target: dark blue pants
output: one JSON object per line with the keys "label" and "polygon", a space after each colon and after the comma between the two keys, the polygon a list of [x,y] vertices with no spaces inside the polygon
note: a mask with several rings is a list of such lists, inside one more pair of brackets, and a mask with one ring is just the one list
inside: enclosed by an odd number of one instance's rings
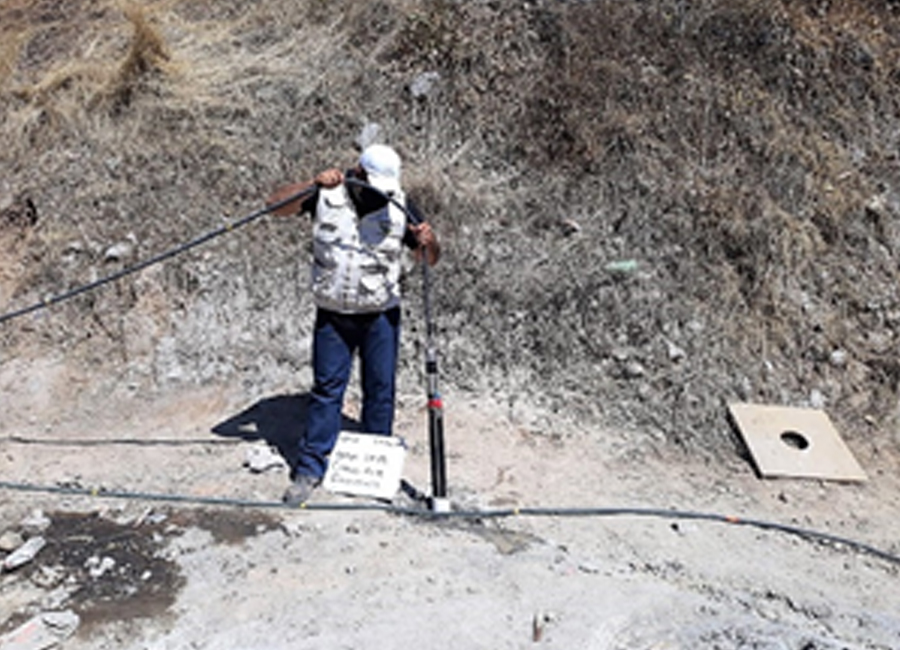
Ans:
{"label": "dark blue pants", "polygon": [[341,429],[343,397],[350,377],[354,352],[359,352],[363,402],[361,417],[362,432],[389,435],[392,431],[395,396],[395,381],[400,332],[400,307],[382,313],[354,315],[340,314],[321,309],[317,309],[313,343],[313,362],[314,380],[309,407],[306,434],[300,443],[294,473],[300,475],[323,476],[327,467],[327,458]]}

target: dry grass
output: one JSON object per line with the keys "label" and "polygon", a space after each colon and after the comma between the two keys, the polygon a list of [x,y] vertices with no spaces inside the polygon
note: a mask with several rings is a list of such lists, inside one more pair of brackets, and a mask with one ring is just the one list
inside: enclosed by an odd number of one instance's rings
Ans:
{"label": "dry grass", "polygon": [[95,97],[95,102],[109,103],[113,111],[120,111],[129,104],[133,95],[147,76],[164,73],[172,59],[165,41],[159,30],[151,22],[145,9],[137,5],[127,5],[123,11],[133,28],[133,33],[126,56],[116,67],[112,77]]}

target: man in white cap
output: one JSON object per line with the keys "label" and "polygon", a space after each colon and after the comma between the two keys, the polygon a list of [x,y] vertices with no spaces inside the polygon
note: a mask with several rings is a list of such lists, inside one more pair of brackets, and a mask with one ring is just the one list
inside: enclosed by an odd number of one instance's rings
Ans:
{"label": "man in white cap", "polygon": [[[315,186],[309,197],[279,207],[274,214],[285,215],[307,212],[313,216],[312,288],[317,308],[313,344],[313,384],[305,434],[300,441],[292,469],[292,483],[282,499],[291,506],[305,503],[327,470],[327,458],[341,429],[343,396],[349,380],[354,352],[360,355],[362,394],[361,424],[363,432],[385,435],[392,434],[395,394],[395,378],[400,336],[400,281],[402,247],[412,249],[430,265],[437,263],[441,249],[431,228],[414,205],[407,200],[401,186],[401,161],[396,151],[386,145],[371,145],[362,152],[357,166],[345,173],[335,168],[319,172],[312,181],[293,184],[276,191],[267,203],[273,205]],[[344,182],[350,177],[370,186]]]}

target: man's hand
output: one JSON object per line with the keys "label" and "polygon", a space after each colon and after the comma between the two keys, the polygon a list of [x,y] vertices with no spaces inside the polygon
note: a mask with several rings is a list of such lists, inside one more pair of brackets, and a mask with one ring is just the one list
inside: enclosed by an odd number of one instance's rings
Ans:
{"label": "man's hand", "polygon": [[427,252],[428,265],[432,266],[436,264],[440,256],[440,247],[436,237],[429,223],[423,222],[419,224],[410,224],[409,227],[415,236],[419,246],[416,252],[419,260],[423,250]]}
{"label": "man's hand", "polygon": [[436,240],[433,230],[428,222],[423,222],[419,224],[411,224],[409,227],[415,236],[420,247],[426,247],[434,244]]}
{"label": "man's hand", "polygon": [[320,187],[331,188],[338,186],[344,182],[344,174],[339,169],[333,168],[320,172],[314,179],[314,183]]}

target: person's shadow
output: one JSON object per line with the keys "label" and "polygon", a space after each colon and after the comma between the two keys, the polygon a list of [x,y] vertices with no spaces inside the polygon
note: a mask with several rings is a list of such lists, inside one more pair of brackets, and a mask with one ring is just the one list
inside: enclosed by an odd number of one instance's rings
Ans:
{"label": "person's shadow", "polygon": [[[306,433],[306,423],[310,397],[309,393],[289,395],[280,395],[263,399],[242,411],[213,426],[211,430],[216,435],[250,441],[263,440],[278,451],[290,467],[294,467],[299,443]],[[359,424],[343,415],[342,420],[342,429],[354,430]]]}

